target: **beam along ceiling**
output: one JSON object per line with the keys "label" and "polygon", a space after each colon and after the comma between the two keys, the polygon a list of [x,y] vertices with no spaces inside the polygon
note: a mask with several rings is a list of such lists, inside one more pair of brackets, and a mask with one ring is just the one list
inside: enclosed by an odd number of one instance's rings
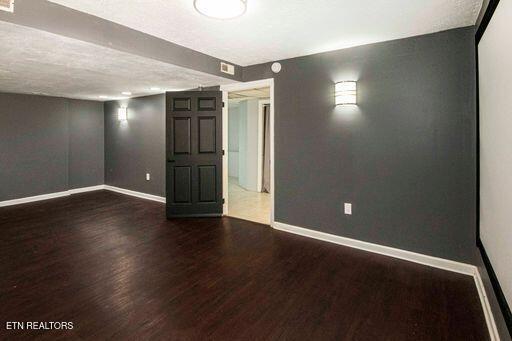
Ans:
{"label": "beam along ceiling", "polygon": [[377,42],[436,32],[453,28],[474,25],[482,5],[482,0],[299,0],[248,0],[247,12],[239,18],[228,20],[217,20],[204,17],[194,10],[193,0],[101,0],[97,1],[83,0],[50,0],[53,2],[115,22],[175,43],[243,66]]}
{"label": "beam along ceiling", "polygon": [[[27,93],[82,99],[105,100],[123,97],[122,92],[129,91],[135,96],[161,93],[167,90],[178,90],[195,88],[200,85],[209,86],[233,83],[231,80],[195,71],[111,49],[38,30],[0,21],[0,33],[2,45],[0,56],[0,92]],[[109,97],[100,99],[99,95],[105,95]],[[150,89],[156,87],[160,89]]]}

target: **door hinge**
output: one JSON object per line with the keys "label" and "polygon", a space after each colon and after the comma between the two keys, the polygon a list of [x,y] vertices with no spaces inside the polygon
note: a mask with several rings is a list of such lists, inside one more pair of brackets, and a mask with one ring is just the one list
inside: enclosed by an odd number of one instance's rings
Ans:
{"label": "door hinge", "polygon": [[222,106],[224,109],[225,105],[225,102],[222,102]]}
{"label": "door hinge", "polygon": [[222,154],[224,157],[225,153],[225,150],[222,150]]}
{"label": "door hinge", "polygon": [[225,199],[223,197],[222,202],[222,204],[225,204]]}

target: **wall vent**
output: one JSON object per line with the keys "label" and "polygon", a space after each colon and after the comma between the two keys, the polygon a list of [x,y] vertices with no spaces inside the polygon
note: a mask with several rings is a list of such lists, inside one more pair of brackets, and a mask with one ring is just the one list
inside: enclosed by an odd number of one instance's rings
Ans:
{"label": "wall vent", "polygon": [[222,62],[221,61],[221,66],[220,71],[224,73],[231,74],[229,75],[233,75],[235,74],[235,70],[234,65],[229,64]]}
{"label": "wall vent", "polygon": [[0,10],[11,12],[14,12],[14,0],[0,0]]}

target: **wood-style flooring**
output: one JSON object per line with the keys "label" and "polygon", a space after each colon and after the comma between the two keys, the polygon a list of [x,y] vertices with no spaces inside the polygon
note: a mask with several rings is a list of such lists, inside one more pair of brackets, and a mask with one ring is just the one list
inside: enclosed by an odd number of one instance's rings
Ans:
{"label": "wood-style flooring", "polygon": [[[0,340],[24,339],[155,340],[483,340],[489,339],[484,317],[473,278],[463,275],[277,231],[267,226],[231,218],[189,219],[166,221],[163,204],[105,191],[100,191],[0,209]],[[73,330],[6,330],[6,321],[73,321]]]}

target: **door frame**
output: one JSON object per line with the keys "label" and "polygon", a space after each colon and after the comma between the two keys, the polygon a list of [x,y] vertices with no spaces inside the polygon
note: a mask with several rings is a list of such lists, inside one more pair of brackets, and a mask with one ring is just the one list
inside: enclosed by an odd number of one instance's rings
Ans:
{"label": "door frame", "polygon": [[275,169],[274,146],[275,99],[274,92],[274,78],[272,78],[254,81],[229,84],[220,86],[223,102],[225,103],[222,112],[223,131],[222,138],[222,143],[224,152],[223,159],[223,196],[224,200],[223,211],[223,215],[228,215],[228,205],[229,201],[228,184],[229,179],[228,172],[228,160],[229,156],[228,147],[228,93],[234,91],[251,90],[249,89],[268,87],[270,88],[270,170],[271,174],[270,181],[271,190],[270,197],[271,204],[270,211],[270,226],[274,228],[275,216],[275,194],[276,190],[275,181]]}
{"label": "door frame", "polygon": [[257,162],[258,166],[257,173],[257,191],[262,193],[263,171],[263,165],[264,159],[263,161],[264,147],[264,137],[265,133],[264,126],[264,105],[271,105],[270,100],[263,99],[258,101],[258,149]]}

